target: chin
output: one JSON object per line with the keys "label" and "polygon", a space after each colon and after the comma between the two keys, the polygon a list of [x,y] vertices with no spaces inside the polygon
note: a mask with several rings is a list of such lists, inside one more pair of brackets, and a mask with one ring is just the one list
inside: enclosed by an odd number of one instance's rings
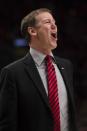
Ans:
{"label": "chin", "polygon": [[56,43],[51,43],[52,49],[55,49],[57,47],[57,43],[55,42]]}

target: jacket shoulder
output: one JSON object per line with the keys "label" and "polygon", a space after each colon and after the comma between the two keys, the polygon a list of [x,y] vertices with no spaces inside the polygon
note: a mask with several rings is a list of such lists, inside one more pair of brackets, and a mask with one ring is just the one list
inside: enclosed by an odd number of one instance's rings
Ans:
{"label": "jacket shoulder", "polygon": [[56,56],[55,57],[57,63],[61,63],[63,65],[68,65],[72,66],[72,62],[68,59],[63,58]]}
{"label": "jacket shoulder", "polygon": [[13,71],[17,70],[20,70],[21,68],[22,66],[23,68],[23,62],[26,58],[26,56],[24,56],[24,57],[17,60],[5,66],[1,69],[1,73],[3,70],[15,70]]}

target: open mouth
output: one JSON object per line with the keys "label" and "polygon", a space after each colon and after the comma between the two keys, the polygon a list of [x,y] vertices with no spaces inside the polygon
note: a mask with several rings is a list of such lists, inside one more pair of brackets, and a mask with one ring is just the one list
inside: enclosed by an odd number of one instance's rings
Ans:
{"label": "open mouth", "polygon": [[55,33],[51,33],[52,38],[56,40],[57,40],[57,34]]}

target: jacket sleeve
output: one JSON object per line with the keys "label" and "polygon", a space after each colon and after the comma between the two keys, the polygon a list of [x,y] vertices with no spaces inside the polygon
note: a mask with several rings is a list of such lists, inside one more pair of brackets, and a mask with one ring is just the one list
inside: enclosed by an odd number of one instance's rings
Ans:
{"label": "jacket sleeve", "polygon": [[16,85],[14,80],[14,76],[11,71],[5,68],[3,68],[0,75],[0,131],[17,131],[17,92]]}

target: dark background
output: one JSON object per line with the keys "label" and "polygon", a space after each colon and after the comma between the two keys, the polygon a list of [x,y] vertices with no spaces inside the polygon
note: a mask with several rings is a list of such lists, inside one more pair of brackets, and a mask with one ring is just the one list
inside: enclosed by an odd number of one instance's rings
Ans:
{"label": "dark background", "polygon": [[20,25],[22,18],[34,9],[45,7],[52,9],[55,18],[57,22],[58,28],[58,46],[57,48],[54,52],[54,54],[58,55],[58,56],[70,59],[73,64],[74,70],[74,88],[76,104],[77,117],[77,121],[79,129],[79,131],[87,131],[87,1],[85,0],[0,0],[0,69],[6,65],[22,57],[26,54],[28,50],[28,46],[24,45],[25,46],[22,45],[18,46],[17,41],[21,39],[22,40],[18,43],[21,44],[26,43],[24,43],[23,38],[20,31]]}

